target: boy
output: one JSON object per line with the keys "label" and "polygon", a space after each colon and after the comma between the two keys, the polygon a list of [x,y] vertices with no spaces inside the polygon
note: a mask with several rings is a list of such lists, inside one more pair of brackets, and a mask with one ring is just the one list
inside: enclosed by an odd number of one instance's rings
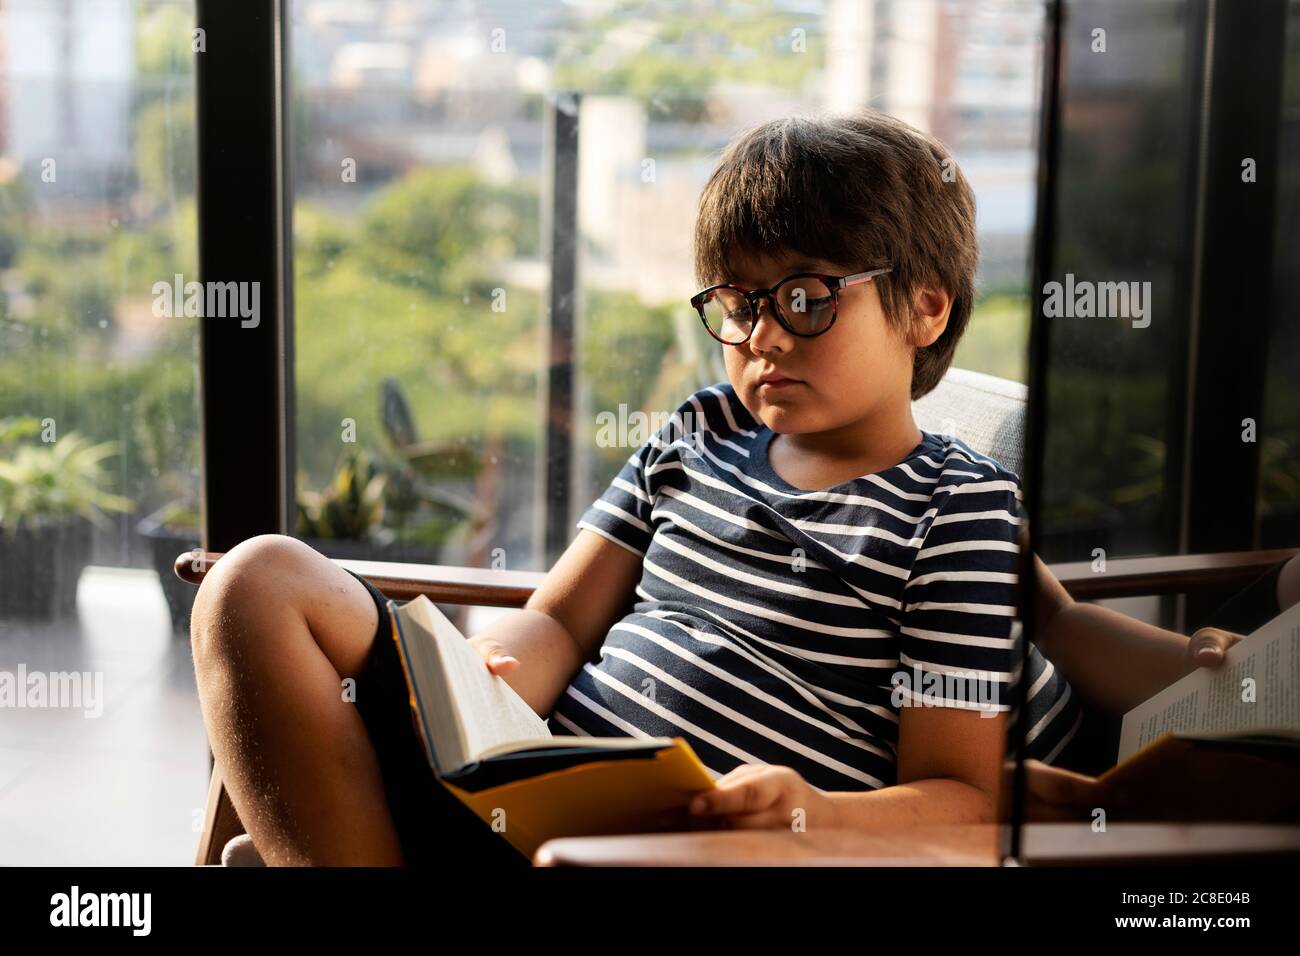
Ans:
{"label": "boy", "polygon": [[[527,605],[471,639],[486,661],[560,734],[684,736],[718,781],[691,809],[698,826],[820,829],[992,821],[1015,661],[1012,636],[1021,498],[1018,476],[960,442],[918,430],[910,403],[940,382],[970,317],[977,255],[972,191],[939,142],[886,115],[868,110],[854,116],[776,121],[757,127],[728,147],[705,188],[696,230],[696,269],[703,288],[691,302],[724,353],[729,382],[699,390],[682,403],[670,424],[637,451],[578,525],[578,534]],[[201,701],[215,756],[240,816],[267,862],[385,863],[434,858],[454,827],[474,828],[439,791],[413,738],[379,593],[291,538],[266,536],[241,543],[213,567],[199,592],[192,630]],[[1035,650],[1026,673],[1032,756],[1050,763],[1073,734],[1079,715],[1067,685]],[[356,708],[339,703],[339,680],[356,676]]]}
{"label": "boy", "polygon": [[[1020,491],[1016,475],[961,443],[919,431],[910,404],[939,383],[970,317],[976,254],[973,194],[941,144],[891,117],[868,111],[852,117],[783,120],[760,126],[729,146],[703,192],[696,230],[696,272],[703,289],[691,301],[724,352],[729,384],[699,390],[678,408],[672,428],[635,454],[579,525],[617,543],[641,563],[638,602],[555,703],[553,733],[685,735],[708,768],[748,786],[703,795],[698,808],[730,827],[789,827],[798,813],[808,827],[851,827],[990,820],[1014,655],[1009,625],[1014,614]],[[1066,686],[1036,652],[1030,668],[1032,755],[1050,761],[1069,738],[1078,715]],[[964,689],[937,681],[953,675],[974,675]]]}

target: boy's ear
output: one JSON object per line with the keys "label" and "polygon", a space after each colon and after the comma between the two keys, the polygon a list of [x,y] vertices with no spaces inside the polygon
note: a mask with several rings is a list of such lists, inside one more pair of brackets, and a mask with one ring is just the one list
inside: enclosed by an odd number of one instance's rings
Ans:
{"label": "boy's ear", "polygon": [[916,291],[913,304],[913,345],[918,348],[926,347],[934,343],[944,332],[953,304],[953,297],[941,288],[923,286]]}

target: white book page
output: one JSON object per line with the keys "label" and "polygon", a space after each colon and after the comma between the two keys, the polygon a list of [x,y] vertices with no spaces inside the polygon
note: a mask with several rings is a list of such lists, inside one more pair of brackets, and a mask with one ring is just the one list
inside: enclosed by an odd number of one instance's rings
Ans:
{"label": "white book page", "polygon": [[[482,751],[518,740],[531,740],[551,737],[547,724],[502,678],[489,672],[482,658],[450,620],[426,597],[421,595],[403,607],[400,612],[409,620],[413,620],[435,640],[449,695],[459,720],[459,753],[439,754],[440,761],[447,760],[446,771],[457,769],[477,759]],[[413,639],[423,639],[418,633]]]}
{"label": "white book page", "polygon": [[[1300,730],[1300,603],[1277,616],[1228,650],[1222,663],[1216,668],[1200,667],[1126,714],[1122,721],[1118,759],[1122,762],[1143,746],[1166,733],[1242,731],[1264,729]],[[1244,700],[1247,679],[1254,679],[1253,700]]]}
{"label": "white book page", "polygon": [[614,750],[635,749],[645,747],[669,747],[674,745],[673,739],[666,737],[628,737],[604,738],[570,735],[553,735],[548,738],[541,738],[534,740],[515,740],[511,744],[496,746],[478,753],[479,759],[494,756],[501,753],[516,753],[544,749],[555,749],[561,747],[579,747],[606,750]]}

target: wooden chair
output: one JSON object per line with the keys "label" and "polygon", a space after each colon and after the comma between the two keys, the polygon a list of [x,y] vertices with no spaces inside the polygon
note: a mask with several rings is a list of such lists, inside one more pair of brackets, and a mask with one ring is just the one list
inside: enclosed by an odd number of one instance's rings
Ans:
{"label": "wooden chair", "polygon": [[[1108,560],[1106,574],[1093,573],[1090,562],[1056,564],[1050,568],[1074,598],[1084,600],[1185,593],[1206,588],[1236,589],[1245,586],[1274,564],[1299,552],[1300,548],[1279,550]],[[914,404],[914,418],[925,431],[955,433],[975,451],[997,459],[1017,473],[1021,472],[1026,391],[1024,385],[960,369],[952,369],[937,389]],[[422,595],[439,604],[522,608],[543,579],[544,573],[335,559],[337,564],[366,578],[388,597],[400,602]],[[245,831],[225,789],[217,767],[212,775],[196,865],[220,864],[224,847]],[[176,558],[175,573],[184,580],[197,585],[222,554],[185,552]],[[772,860],[784,858],[774,844]],[[656,857],[648,850],[645,860],[650,864]]]}

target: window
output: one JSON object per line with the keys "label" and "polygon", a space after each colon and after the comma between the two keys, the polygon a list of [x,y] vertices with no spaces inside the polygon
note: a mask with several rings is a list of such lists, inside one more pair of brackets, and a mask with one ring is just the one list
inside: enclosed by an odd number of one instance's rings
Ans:
{"label": "window", "polygon": [[[720,149],[742,129],[777,116],[870,103],[943,137],[976,190],[982,251],[981,298],[956,364],[1023,381],[1028,323],[1027,262],[1033,211],[1041,4],[1024,0],[979,5],[835,0],[825,4],[472,3],[457,10],[435,2],[353,5],[294,0],[291,10],[296,423],[301,534],[330,554],[544,571],[573,534],[573,523],[631,452],[598,442],[599,417],[665,412],[698,387],[726,379],[721,356],[686,303],[695,290],[690,237],[698,196]],[[331,527],[329,498],[354,485],[374,491],[366,506]]]}
{"label": "window", "polygon": [[[1048,563],[1143,555],[1242,551],[1295,545],[1300,498],[1300,443],[1294,373],[1298,331],[1289,265],[1294,258],[1295,145],[1296,28],[1299,5],[1213,6],[1168,2],[1070,4],[1066,10],[1054,233],[1046,250],[1047,406],[1039,556]],[[1199,593],[1160,600],[1159,624],[1190,632],[1227,594]]]}
{"label": "window", "polygon": [[193,812],[202,807],[206,790],[205,735],[193,684],[186,623],[194,590],[170,573],[175,555],[198,544],[198,420],[196,398],[196,319],[175,308],[174,285],[196,279],[193,4],[182,0],[69,0],[59,4],[14,0],[0,7],[0,671],[25,675],[22,692],[66,674],[65,694],[31,698],[0,720],[0,863],[187,863],[194,847]]}

